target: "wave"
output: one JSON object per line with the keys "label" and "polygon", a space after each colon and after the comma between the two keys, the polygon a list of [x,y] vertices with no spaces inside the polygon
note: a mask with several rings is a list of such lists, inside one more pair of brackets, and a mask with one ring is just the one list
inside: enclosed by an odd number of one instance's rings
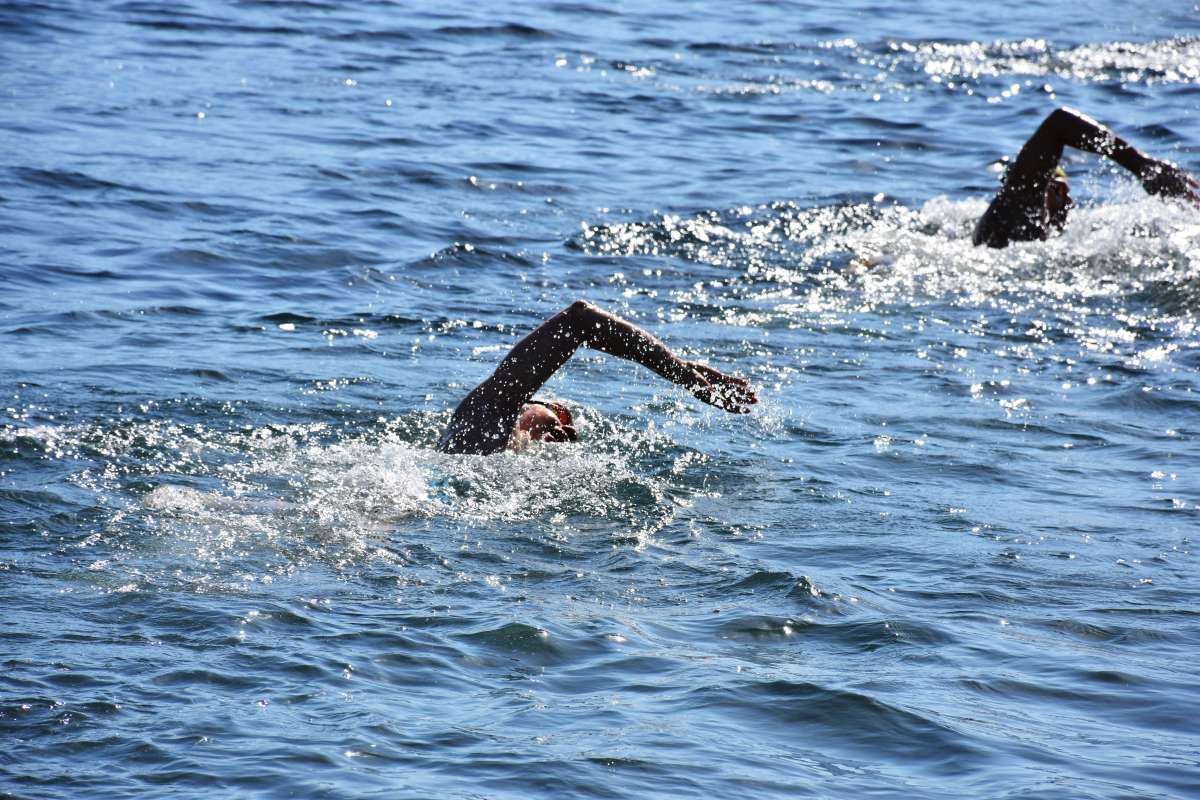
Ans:
{"label": "wave", "polygon": [[1140,303],[1143,323],[1165,317],[1191,321],[1200,305],[1200,228],[1191,209],[1144,196],[1133,186],[1118,186],[1112,202],[1077,208],[1062,236],[1042,242],[1019,243],[1003,250],[973,247],[969,235],[987,203],[981,199],[953,200],[939,196],[914,209],[899,204],[855,203],[805,208],[789,201],[701,212],[688,216],[669,214],[645,221],[584,225],[568,245],[589,255],[612,257],[648,256],[675,260],[682,272],[697,264],[700,280],[672,292],[677,301],[707,307],[733,321],[754,322],[753,314],[779,315],[943,300],[1016,309],[1057,308],[1068,310],[1086,301],[1093,310],[1105,300],[1123,304],[1132,297]]}
{"label": "wave", "polygon": [[[102,542],[109,554],[88,568],[90,582],[107,575],[114,586],[127,586],[132,571],[140,585],[180,581],[197,587],[272,579],[307,564],[323,564],[336,570],[366,562],[408,564],[410,557],[392,534],[428,527],[493,530],[497,536],[540,537],[553,549],[600,530],[612,543],[642,547],[695,497],[714,493],[702,477],[705,458],[653,429],[628,428],[585,407],[576,414],[587,445],[533,446],[528,451],[488,457],[450,456],[434,451],[431,445],[447,415],[418,412],[356,428],[326,423],[230,427],[150,419],[97,424],[0,427],[0,440],[26,464],[44,461],[67,466],[69,483],[88,494],[107,519],[102,533],[86,536],[78,546],[89,549]],[[45,503],[48,514],[64,503]]]}
{"label": "wave", "polygon": [[893,41],[888,43],[888,51],[895,54],[895,61],[912,63],[927,75],[943,80],[974,81],[990,76],[1036,76],[1091,83],[1154,84],[1193,84],[1200,79],[1200,37],[1185,36],[1144,42],[1123,41],[1090,43],[1071,47],[1058,47],[1044,39],[966,43]]}
{"label": "wave", "polygon": [[1116,87],[1127,91],[1129,86],[1190,86],[1200,80],[1200,37],[1188,35],[1140,42],[1120,41],[1061,44],[1042,38],[982,41],[949,41],[934,39],[886,39],[864,42],[848,37],[811,41],[660,43],[693,52],[702,60],[695,64],[664,57],[600,60],[587,53],[575,58],[561,57],[561,63],[580,72],[609,71],[640,81],[649,80],[673,89],[713,95],[755,95],[809,92],[828,94],[839,92],[906,93],[917,89],[986,95],[997,102],[1026,90],[1055,95],[1054,81]]}

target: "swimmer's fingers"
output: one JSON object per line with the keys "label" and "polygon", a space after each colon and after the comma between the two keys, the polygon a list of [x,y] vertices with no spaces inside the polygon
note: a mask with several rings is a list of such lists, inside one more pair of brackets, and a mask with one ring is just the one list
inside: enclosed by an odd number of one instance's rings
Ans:
{"label": "swimmer's fingers", "polygon": [[756,392],[747,384],[743,382],[741,383],[725,383],[713,384],[718,387],[721,394],[729,400],[734,403],[742,405],[752,405],[758,403],[758,398]]}
{"label": "swimmer's fingers", "polygon": [[695,362],[690,362],[691,367],[698,372],[709,382],[717,382],[735,384],[747,386],[749,382],[743,378],[723,373],[718,370],[707,365]]}
{"label": "swimmer's fingers", "polygon": [[1195,206],[1200,207],[1200,182],[1190,176],[1187,176],[1188,184],[1188,190],[1185,196]]}
{"label": "swimmer's fingers", "polygon": [[736,376],[726,374],[706,365],[691,362],[691,366],[700,381],[690,387],[693,394],[703,402],[731,413],[750,413],[749,406],[757,403],[757,395],[746,379]]}
{"label": "swimmer's fingers", "polygon": [[1177,193],[1173,195],[1189,201],[1193,205],[1200,206],[1200,183],[1194,177],[1175,165],[1170,165],[1176,172],[1175,179],[1177,182]]}
{"label": "swimmer's fingers", "polygon": [[1178,197],[1189,201],[1194,204],[1200,204],[1200,182],[1178,166],[1170,162],[1156,160],[1143,169],[1141,175],[1142,186],[1150,194],[1166,197]]}
{"label": "swimmer's fingers", "polygon": [[754,404],[758,402],[757,394],[747,379],[738,376],[726,374],[705,365],[698,365],[699,370],[711,384],[721,387],[721,391],[736,402],[742,404]]}
{"label": "swimmer's fingers", "polygon": [[710,384],[710,385],[694,388],[692,392],[694,396],[706,403],[729,413],[746,414],[750,413],[749,405],[757,400],[747,399],[744,395],[740,396],[731,391],[729,387],[722,386],[718,384]]}

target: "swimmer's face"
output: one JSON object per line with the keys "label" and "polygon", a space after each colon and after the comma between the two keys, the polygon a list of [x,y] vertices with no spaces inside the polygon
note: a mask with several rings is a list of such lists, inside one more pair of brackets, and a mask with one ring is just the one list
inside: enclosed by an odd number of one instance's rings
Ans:
{"label": "swimmer's face", "polygon": [[1059,231],[1065,226],[1069,210],[1074,206],[1066,179],[1062,177],[1054,177],[1047,186],[1045,197],[1045,207],[1047,212],[1048,224]]}
{"label": "swimmer's face", "polygon": [[557,403],[549,404],[531,403],[524,406],[516,424],[517,437],[531,441],[558,442],[572,442],[577,440],[577,435],[569,409]]}

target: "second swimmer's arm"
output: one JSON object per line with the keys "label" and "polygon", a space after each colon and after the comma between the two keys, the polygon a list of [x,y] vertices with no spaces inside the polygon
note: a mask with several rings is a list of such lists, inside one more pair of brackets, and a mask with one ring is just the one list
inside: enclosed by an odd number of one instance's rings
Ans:
{"label": "second swimmer's arm", "polygon": [[1103,155],[1140,177],[1156,160],[1146,156],[1102,124],[1078,111],[1066,108],[1060,108],[1050,113],[1022,148],[1007,175],[1001,192],[1013,192],[1030,196],[1033,202],[1040,204],[1047,185],[1062,156],[1064,145]]}
{"label": "second swimmer's arm", "polygon": [[1042,238],[1045,234],[1042,220],[1046,189],[1060,160],[1065,146],[1104,155],[1137,176],[1148,193],[1200,202],[1197,182],[1175,164],[1146,155],[1094,119],[1068,108],[1059,108],[1049,114],[1024,145],[1005,176],[1003,185],[976,227],[974,243],[1002,247],[1012,238]]}

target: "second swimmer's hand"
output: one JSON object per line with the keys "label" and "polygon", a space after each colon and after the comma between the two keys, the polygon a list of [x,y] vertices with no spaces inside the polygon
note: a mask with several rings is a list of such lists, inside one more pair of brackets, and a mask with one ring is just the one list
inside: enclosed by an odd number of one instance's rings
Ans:
{"label": "second swimmer's hand", "polygon": [[692,361],[685,362],[691,374],[685,384],[692,394],[703,402],[728,412],[744,414],[751,412],[749,406],[758,402],[757,396],[746,379],[726,374],[712,367]]}
{"label": "second swimmer's hand", "polygon": [[1179,197],[1187,200],[1196,205],[1200,205],[1200,183],[1180,167],[1170,162],[1156,159],[1149,159],[1146,164],[1140,171],[1139,176],[1143,187],[1147,193],[1167,197]]}

